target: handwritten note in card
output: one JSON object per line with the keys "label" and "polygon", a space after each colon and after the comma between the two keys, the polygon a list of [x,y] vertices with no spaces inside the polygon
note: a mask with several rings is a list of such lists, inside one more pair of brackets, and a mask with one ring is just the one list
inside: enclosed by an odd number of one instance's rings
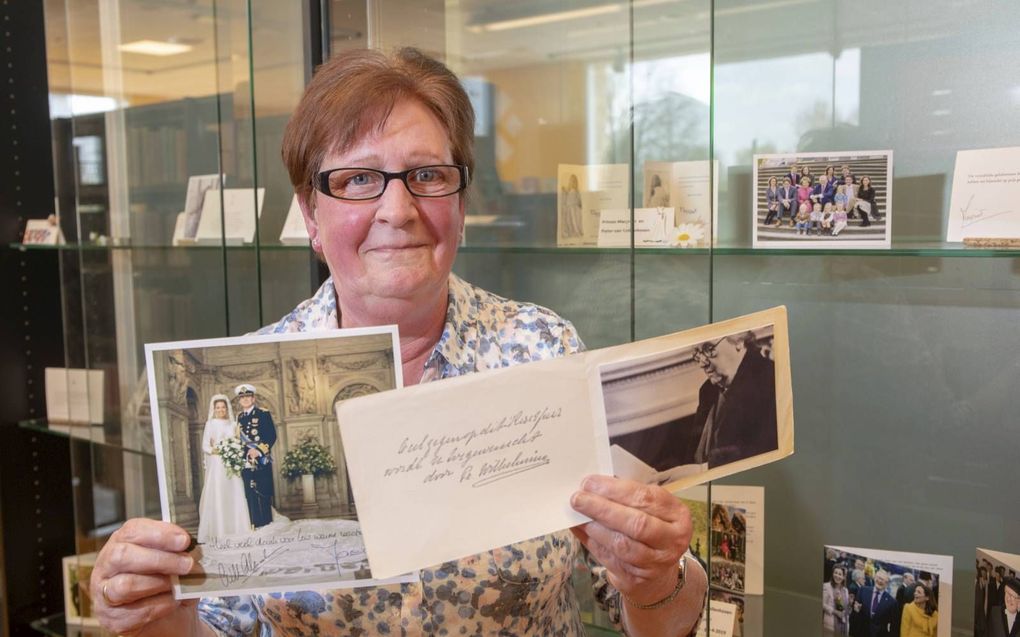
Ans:
{"label": "handwritten note in card", "polygon": [[959,151],[956,160],[947,231],[947,242],[959,242],[968,237],[1010,238],[1020,237],[1020,147]]}
{"label": "handwritten note in card", "polygon": [[[569,357],[408,388],[396,395],[363,397],[336,407],[371,568],[378,578],[456,559],[582,523],[588,520],[570,508],[568,499],[588,473],[612,473],[604,416],[593,425],[592,414],[602,413],[600,388],[581,357]],[[443,423],[441,428],[423,425]]]}

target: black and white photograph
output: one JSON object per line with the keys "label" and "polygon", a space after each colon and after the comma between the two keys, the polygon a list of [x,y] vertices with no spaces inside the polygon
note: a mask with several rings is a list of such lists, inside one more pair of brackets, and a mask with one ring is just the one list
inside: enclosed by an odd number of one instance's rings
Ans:
{"label": "black and white photograph", "polygon": [[753,248],[888,248],[891,244],[891,215],[893,154],[891,150],[824,152],[753,155],[753,203],[752,208]]}
{"label": "black and white photograph", "polygon": [[292,334],[215,339],[146,345],[163,519],[185,528],[196,541],[192,550],[196,568],[179,580],[175,589],[178,598],[329,587],[350,587],[374,584],[364,548],[334,408],[345,400],[400,387],[399,347],[394,327],[336,331],[325,335]]}
{"label": "black and white photograph", "polygon": [[[724,333],[694,344],[643,357],[606,364],[599,368],[614,470],[620,476],[669,486],[684,479],[780,450],[781,435],[777,411],[777,376],[774,355],[774,325],[769,324],[729,333]],[[789,379],[788,368],[780,376]]]}

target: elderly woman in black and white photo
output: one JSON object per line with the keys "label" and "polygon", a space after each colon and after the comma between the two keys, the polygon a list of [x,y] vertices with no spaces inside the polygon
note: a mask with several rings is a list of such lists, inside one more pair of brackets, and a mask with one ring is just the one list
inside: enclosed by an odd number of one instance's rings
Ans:
{"label": "elderly woman in black and white photo", "polygon": [[[287,126],[282,153],[302,209],[313,250],[325,260],[331,276],[317,292],[264,332],[291,332],[398,324],[404,384],[414,384],[570,354],[583,348],[572,324],[545,308],[503,298],[476,287],[451,273],[464,225],[465,194],[473,169],[473,111],[459,80],[442,64],[412,49],[389,55],[367,50],[343,51],[318,69]],[[344,591],[287,593],[182,602],[172,599],[169,575],[189,572],[188,535],[176,525],[149,520],[131,520],[117,531],[100,553],[91,583],[99,618],[109,630],[136,635],[183,634],[272,635],[317,633],[339,635],[584,635],[572,581],[575,563],[591,557],[597,598],[630,637],[681,637],[695,633],[707,587],[706,575],[696,560],[685,558],[692,531],[688,509],[664,489],[604,476],[589,476],[574,495],[570,506],[593,519],[588,524],[422,570],[420,582]]]}

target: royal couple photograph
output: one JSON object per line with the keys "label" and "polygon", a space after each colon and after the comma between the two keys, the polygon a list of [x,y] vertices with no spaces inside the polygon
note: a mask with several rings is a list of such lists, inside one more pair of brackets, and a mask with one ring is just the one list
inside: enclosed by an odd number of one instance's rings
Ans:
{"label": "royal couple photograph", "polygon": [[199,504],[197,541],[203,544],[227,537],[245,534],[274,522],[288,520],[273,508],[274,486],[272,467],[272,449],[278,438],[271,413],[257,405],[257,391],[254,385],[243,383],[232,390],[238,405],[236,416],[230,399],[224,394],[215,394],[210,400],[201,446],[204,469],[204,477]]}

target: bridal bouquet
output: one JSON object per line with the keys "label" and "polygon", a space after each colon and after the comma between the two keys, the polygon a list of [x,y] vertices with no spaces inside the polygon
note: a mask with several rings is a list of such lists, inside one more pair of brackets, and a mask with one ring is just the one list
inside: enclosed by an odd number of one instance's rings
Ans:
{"label": "bridal bouquet", "polygon": [[214,450],[221,458],[228,474],[234,476],[240,477],[242,468],[252,468],[246,457],[247,451],[246,446],[242,444],[239,438],[233,437],[229,437],[224,439],[215,446]]}

